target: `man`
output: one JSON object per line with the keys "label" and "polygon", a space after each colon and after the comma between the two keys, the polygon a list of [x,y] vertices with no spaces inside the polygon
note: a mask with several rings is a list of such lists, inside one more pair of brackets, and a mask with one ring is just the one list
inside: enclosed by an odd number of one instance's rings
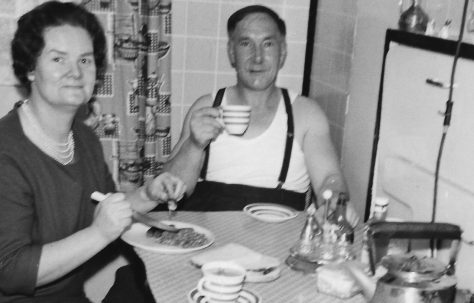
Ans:
{"label": "man", "polygon": [[[337,192],[347,192],[336,154],[330,139],[328,122],[322,110],[315,101],[291,92],[287,95],[284,90],[276,86],[277,76],[285,61],[287,53],[285,22],[273,11],[265,6],[253,5],[238,10],[229,18],[227,26],[229,40],[227,45],[229,59],[237,74],[237,83],[214,96],[210,94],[200,97],[193,105],[186,116],[181,136],[165,168],[181,177],[187,185],[187,193],[191,196],[182,205],[185,210],[239,210],[250,202],[271,202],[289,205],[297,209],[304,209],[309,184],[319,197],[324,189],[331,187],[336,198]],[[226,105],[246,104],[251,106],[250,124],[243,136],[234,136],[226,133],[220,119],[219,104]],[[348,219],[355,225],[359,219],[350,208]]]}

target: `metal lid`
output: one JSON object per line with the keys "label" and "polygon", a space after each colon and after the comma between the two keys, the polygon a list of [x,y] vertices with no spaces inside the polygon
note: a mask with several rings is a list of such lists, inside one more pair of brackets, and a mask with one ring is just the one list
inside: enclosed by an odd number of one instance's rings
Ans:
{"label": "metal lid", "polygon": [[432,281],[438,279],[446,273],[446,266],[438,260],[426,257],[418,257],[412,254],[398,254],[394,255],[389,255],[382,258],[382,265],[392,274],[408,282]]}

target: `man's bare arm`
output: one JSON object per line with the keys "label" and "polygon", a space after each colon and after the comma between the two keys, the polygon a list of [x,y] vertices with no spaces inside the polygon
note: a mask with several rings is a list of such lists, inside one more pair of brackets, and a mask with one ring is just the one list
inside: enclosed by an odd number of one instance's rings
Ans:
{"label": "man's bare arm", "polygon": [[185,118],[181,135],[179,140],[174,148],[169,160],[164,165],[163,170],[171,173],[181,178],[186,183],[186,191],[188,195],[192,193],[198,180],[204,157],[204,151],[209,142],[217,137],[222,131],[222,125],[216,119],[219,114],[219,110],[211,107],[212,99],[211,95],[206,95],[197,100],[190,109]]}

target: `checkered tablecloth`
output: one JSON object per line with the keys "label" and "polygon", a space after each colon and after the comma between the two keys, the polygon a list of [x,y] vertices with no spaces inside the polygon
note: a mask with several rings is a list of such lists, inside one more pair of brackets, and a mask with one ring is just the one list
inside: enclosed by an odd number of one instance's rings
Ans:
{"label": "checkered tablecloth", "polygon": [[[230,243],[239,243],[263,254],[279,258],[283,264],[289,253],[289,249],[298,240],[305,219],[304,215],[300,214],[295,218],[282,223],[268,223],[262,222],[248,216],[244,213],[235,211],[229,212],[184,212],[179,212],[173,220],[195,224],[210,230],[215,236],[215,242],[211,247],[218,247]],[[188,294],[196,285],[201,276],[200,270],[193,266],[190,262],[191,257],[203,251],[173,255],[167,255],[136,248],[137,253],[144,262],[146,269],[148,281],[157,303],[186,303]],[[365,302],[364,298],[359,294],[347,300],[341,300],[318,292],[316,288],[316,276],[303,274],[292,270],[287,265],[282,265],[281,277],[274,281],[266,283],[245,283],[244,288],[258,295],[264,303],[354,303]],[[167,213],[160,212],[150,214],[159,219],[167,219]],[[356,233],[356,243],[358,238]]]}

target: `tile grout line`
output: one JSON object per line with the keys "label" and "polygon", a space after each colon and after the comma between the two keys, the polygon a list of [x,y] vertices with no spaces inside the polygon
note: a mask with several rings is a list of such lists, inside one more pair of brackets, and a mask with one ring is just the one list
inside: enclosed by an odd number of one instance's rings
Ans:
{"label": "tile grout line", "polygon": [[215,44],[216,50],[215,62],[214,73],[214,91],[217,91],[217,81],[218,77],[217,77],[219,70],[219,65],[218,67],[219,59],[219,52],[220,48],[219,45],[221,29],[220,27],[221,22],[222,8],[222,0],[218,2],[218,9],[217,28],[216,45]]}
{"label": "tile grout line", "polygon": [[185,115],[185,109],[184,103],[185,93],[186,69],[186,62],[187,48],[187,44],[188,36],[187,38],[188,28],[188,16],[189,6],[188,1],[185,1],[185,5],[184,28],[185,37],[183,43],[183,49],[184,47],[182,61],[183,71],[181,77],[182,78],[181,89],[181,118],[181,124],[183,124]]}

